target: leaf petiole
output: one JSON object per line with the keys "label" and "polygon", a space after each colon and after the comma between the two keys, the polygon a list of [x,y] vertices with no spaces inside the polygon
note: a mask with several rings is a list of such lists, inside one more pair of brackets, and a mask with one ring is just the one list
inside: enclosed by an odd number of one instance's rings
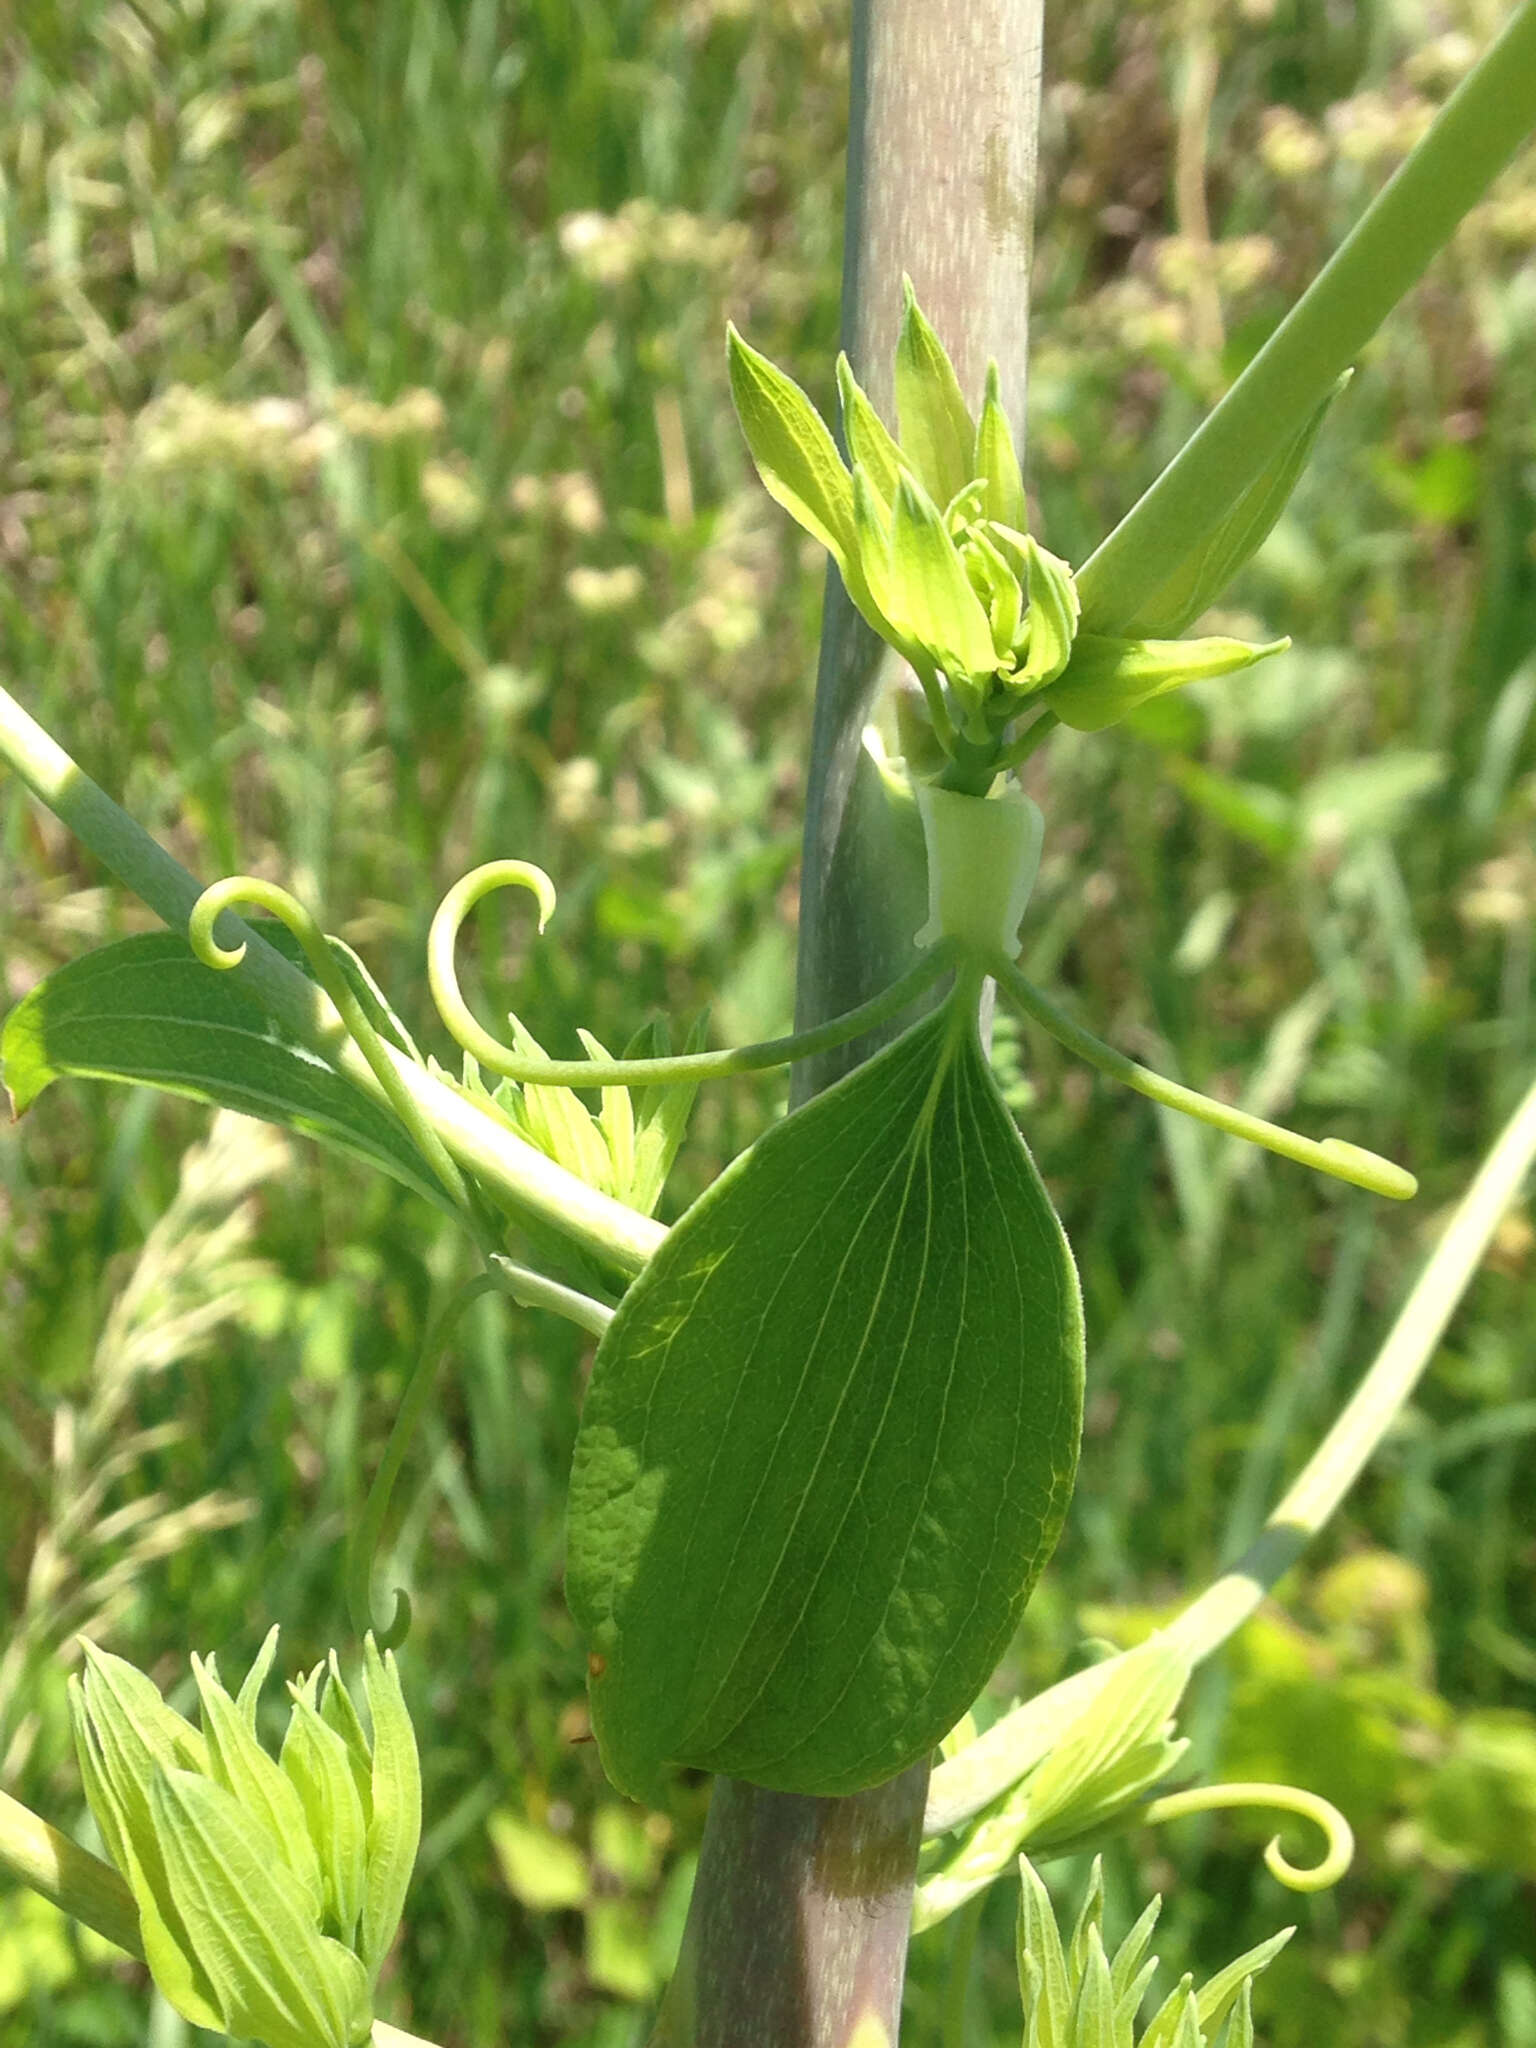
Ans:
{"label": "leaf petiole", "polygon": [[1394,1200],[1410,1199],[1418,1191],[1415,1176],[1372,1151],[1337,1139],[1312,1140],[1154,1073],[1103,1043],[1068,1017],[1001,954],[989,962],[990,970],[1016,1007],[1098,1071],[1163,1106],[1175,1109],[1215,1128],[1338,1179]]}
{"label": "leaf petiole", "polygon": [[501,1287],[519,1306],[544,1310],[556,1314],[601,1338],[616,1312],[611,1304],[581,1292],[534,1270],[523,1266],[498,1253],[492,1255],[491,1265],[501,1277]]}
{"label": "leaf petiole", "polygon": [[373,1618],[371,1585],[374,1562],[395,1483],[434,1386],[447,1342],[466,1310],[487,1293],[499,1292],[523,1306],[549,1310],[600,1336],[614,1316],[612,1307],[493,1252],[489,1271],[469,1280],[452,1295],[432,1321],[397,1414],[361,1518],[347,1549],[346,1586],[349,1614],[359,1635],[373,1634],[381,1650],[398,1648],[411,1628],[412,1602],[403,1588],[396,1588],[394,1611],[387,1626]]}

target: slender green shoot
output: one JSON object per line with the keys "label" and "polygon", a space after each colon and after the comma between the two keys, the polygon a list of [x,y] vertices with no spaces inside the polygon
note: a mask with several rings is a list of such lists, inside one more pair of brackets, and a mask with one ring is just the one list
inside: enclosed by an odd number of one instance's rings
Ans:
{"label": "slender green shoot", "polygon": [[555,905],[555,887],[543,870],[528,862],[506,859],[487,863],[465,875],[445,896],[432,921],[428,942],[428,983],[441,1019],[457,1043],[484,1067],[522,1084],[565,1087],[640,1086],[716,1079],[788,1065],[840,1046],[898,1017],[953,964],[957,948],[942,943],[925,952],[909,972],[867,1002],[811,1030],[744,1047],[632,1060],[556,1060],[523,1054],[493,1037],[473,1016],[460,990],[454,963],[456,937],[470,911],[489,893],[515,885],[534,894],[539,910],[539,929],[542,933]]}
{"label": "slender green shoot", "polygon": [[1336,1139],[1312,1140],[1156,1074],[1103,1043],[1072,1020],[1028,980],[1013,963],[1000,955],[991,965],[1000,986],[1019,1009],[1094,1068],[1157,1103],[1323,1173],[1391,1199],[1409,1199],[1418,1191],[1413,1174],[1367,1149]]}
{"label": "slender green shoot", "polygon": [[372,1615],[372,1569],[396,1480],[433,1391],[448,1339],[466,1310],[488,1292],[509,1292],[508,1282],[497,1272],[476,1276],[455,1291],[430,1322],[417,1363],[400,1404],[382,1460],[349,1547],[345,1574],[349,1615],[360,1638],[371,1630],[381,1651],[400,1646],[411,1626],[412,1605],[407,1591],[396,1588],[393,1615],[385,1626]]}

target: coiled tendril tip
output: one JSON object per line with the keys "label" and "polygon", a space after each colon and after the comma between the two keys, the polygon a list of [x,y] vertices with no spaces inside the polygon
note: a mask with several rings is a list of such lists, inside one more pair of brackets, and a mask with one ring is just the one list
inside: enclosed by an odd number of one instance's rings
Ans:
{"label": "coiled tendril tip", "polygon": [[298,942],[314,976],[334,1006],[347,1033],[364,1058],[382,1094],[462,1214],[472,1213],[468,1186],[440,1136],[428,1122],[397,1068],[397,1054],[381,1037],[359,1001],[321,926],[302,902],[280,886],[245,874],[216,881],[201,893],[188,919],[188,942],[196,958],[211,969],[229,971],[241,965],[247,950],[245,941],[230,949],[218,944],[213,929],[222,912],[237,903],[255,904],[281,922]]}
{"label": "coiled tendril tip", "polygon": [[1263,1852],[1266,1866],[1279,1883],[1296,1892],[1316,1892],[1332,1887],[1346,1874],[1354,1856],[1355,1838],[1346,1816],[1326,1798],[1298,1787],[1266,1782],[1238,1782],[1184,1789],[1151,1802],[1145,1811],[1144,1820],[1152,1824],[1206,1811],[1267,1806],[1312,1821],[1325,1837],[1325,1854],[1314,1866],[1297,1866],[1284,1853],[1279,1835],[1272,1838]]}
{"label": "coiled tendril tip", "polygon": [[956,943],[946,939],[931,947],[906,975],[861,1006],[808,1031],[744,1047],[633,1059],[552,1059],[501,1042],[474,1017],[459,986],[454,957],[457,938],[469,913],[488,895],[510,885],[527,889],[537,900],[541,933],[556,904],[556,891],[548,875],[533,863],[507,858],[484,864],[468,873],[447,892],[433,918],[428,937],[428,981],[433,1000],[444,1025],[456,1042],[486,1070],[525,1085],[569,1087],[650,1086],[698,1082],[781,1066],[840,1045],[900,1014],[955,962]]}

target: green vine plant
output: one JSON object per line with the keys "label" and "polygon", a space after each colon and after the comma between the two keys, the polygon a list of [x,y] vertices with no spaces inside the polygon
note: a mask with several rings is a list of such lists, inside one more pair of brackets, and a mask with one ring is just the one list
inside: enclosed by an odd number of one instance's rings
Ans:
{"label": "green vine plant", "polygon": [[[1281,1785],[1169,1786],[1186,1745],[1174,1731],[1192,1668],[1237,1626],[1331,1512],[1410,1391],[1536,1148],[1535,1089],[1465,1196],[1377,1363],[1248,1557],[1147,1644],[1081,1672],[976,1734],[970,1715],[1063,1528],[1083,1421],[1085,1323],[1070,1245],[991,1071],[978,1024],[987,985],[1096,1070],[1165,1106],[1384,1198],[1416,1189],[1405,1168],[1338,1138],[1301,1136],[1162,1077],[1109,1047],[1026,977],[1017,963],[1046,822],[1015,772],[1061,726],[1095,733],[1195,678],[1244,677],[1285,643],[1184,637],[1278,518],[1358,348],[1536,121],[1536,3],[1522,6],[1393,182],[1210,420],[1117,531],[1077,573],[1029,533],[1026,490],[994,368],[975,416],[910,285],[894,365],[898,433],[879,418],[845,358],[837,364],[847,458],[802,391],[735,332],[728,358],[739,421],[766,489],[829,553],[868,625],[909,665],[918,687],[898,705],[901,758],[881,761],[888,802],[916,805],[928,860],[929,913],[908,972],[871,1000],[814,1030],[734,1049],[671,1050],[653,1027],[615,1059],[587,1033],[584,1059],[551,1059],[514,1015],[508,1040],[484,1027],[460,990],[453,953],[461,925],[492,892],[515,886],[533,897],[541,931],[556,906],[551,879],[519,860],[495,861],[466,876],[433,920],[427,978],[443,1024],[464,1055],[456,1075],[421,1054],[359,959],[271,884],[236,875],[202,890],[0,692],[0,754],[172,930],[107,946],[45,980],[10,1012],[0,1043],[17,1112],[62,1074],[113,1078],[194,1094],[319,1136],[395,1176],[461,1221],[480,1268],[433,1324],[354,1536],[344,1594],[361,1643],[371,1736],[332,1657],[291,1687],[293,1718],[278,1762],[255,1739],[255,1696],[276,1654],[271,1637],[236,1700],[209,1659],[195,1666],[203,1727],[172,1714],[144,1676],[88,1645],[74,1731],[87,1796],[112,1868],[0,1799],[0,1864],[141,1954],[169,2002],[188,2019],[280,2047],[402,2040],[372,2012],[420,1829],[419,1778],[392,1652],[406,1639],[409,1601],[374,1615],[372,1559],[456,1319],[490,1289],[574,1321],[598,1340],[569,1479],[566,1597],[588,1647],[590,1715],[605,1770],[622,1793],[654,1801],[682,1766],[804,1795],[851,1794],[935,1753],[915,1924],[932,1925],[1019,1867],[1020,1858],[1063,1854],[1218,1805],[1266,1804],[1321,1830],[1322,1855],[1299,1865],[1276,1842],[1269,1867],[1285,1884],[1337,1881],[1351,1849],[1348,1821],[1324,1802]],[[1027,2042],[1131,2041],[1151,1916],[1110,1961],[1098,1895],[1064,1946],[1027,1860],[1021,1941]],[[701,1083],[784,1065],[904,1023],[886,1047],[826,1092],[770,1128],[669,1229],[654,1219]],[[1247,1986],[1283,1936],[1196,1993],[1186,1983],[1138,2038],[1168,2048],[1251,2041]],[[542,1269],[507,1256],[508,1230],[557,1248]]]}

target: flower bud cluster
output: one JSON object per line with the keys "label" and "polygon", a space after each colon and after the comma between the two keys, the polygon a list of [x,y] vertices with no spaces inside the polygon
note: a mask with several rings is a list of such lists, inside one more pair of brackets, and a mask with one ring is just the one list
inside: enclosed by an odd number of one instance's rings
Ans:
{"label": "flower bud cluster", "polygon": [[134,1894],[147,1962],[160,1990],[177,2012],[196,2025],[254,2039],[272,2048],[355,2048],[371,2035],[373,1986],[397,1928],[421,1832],[419,1759],[393,1656],[365,1640],[363,1679],[371,1738],[340,1676],[335,1655],[290,1687],[293,1711],[277,1761],[256,1739],[257,1699],[277,1651],[275,1627],[235,1699],[220,1684],[214,1658],[190,1660],[200,1700],[200,1728],[173,1711],[143,1672],[86,1642],[84,1675],[70,1679],[71,1713],[84,1790],[109,1854]]}
{"label": "flower bud cluster", "polygon": [[766,488],[832,555],[852,602],[874,631],[904,656],[922,684],[931,734],[904,731],[909,763],[919,775],[984,792],[995,770],[1008,765],[1008,730],[1023,711],[1044,707],[1059,721],[1090,731],[1115,722],[1149,698],[1194,679],[1242,669],[1286,643],[1255,646],[1228,638],[1180,642],[1080,632],[1081,606],[1072,570],[1029,535],[1026,494],[994,362],[989,367],[980,415],[973,420],[952,365],[909,285],[894,368],[899,438],[889,432],[842,356],[837,371],[847,466],[830,431],[798,386],[730,330],[732,392],[746,440]]}

